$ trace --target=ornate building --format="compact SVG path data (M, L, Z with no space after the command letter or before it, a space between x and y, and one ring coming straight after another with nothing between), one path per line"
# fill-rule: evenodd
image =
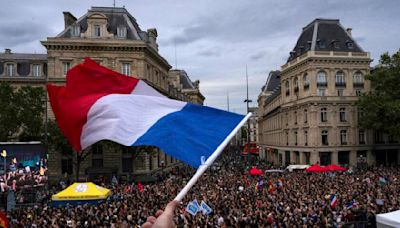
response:
M153 28L143 32L134 18L125 8L103 7L92 7L87 13L78 19L69 12L63 12L65 25L64 30L55 37L48 37L47 40L40 42L47 48L47 55L27 54L13 54L8 49L4 54L0 54L0 79L14 83L36 84L42 86L47 82L55 84L64 84L67 71L74 66L82 62L84 58L89 57L102 65L129 76L135 76L143 80L163 94L171 98L199 104L203 104L204 98L199 89L199 81L193 83L184 71L184 76L177 80L174 75L175 69L170 74L171 65L158 53L157 30ZM177 161L156 148L151 147L129 148L122 147L116 150L110 150L102 145L96 145L92 147L90 155L81 163L80 176L103 174L108 175L141 174L150 173L165 168L176 163ZM73 164L75 159L62 151L49 151L49 177L54 180L66 173L71 174L75 171ZM54 118L49 105L47 111L50 118Z
M364 79L365 75L369 74L371 58L369 53L364 51L352 38L351 29L344 29L338 20L316 19L303 29L294 48L290 53L287 63L282 66L280 71L272 71L258 99L260 114L259 112L260 143L267 159L281 165L296 164L308 164L319 163L323 165L332 163L344 165L354 165L365 162L369 164L376 164L380 155L379 148L372 131L359 128L357 123L363 114L362 110L358 110L355 104L361 94L370 90L370 82ZM392 153L397 163L399 158L397 149ZM388 145L381 145L383 149Z

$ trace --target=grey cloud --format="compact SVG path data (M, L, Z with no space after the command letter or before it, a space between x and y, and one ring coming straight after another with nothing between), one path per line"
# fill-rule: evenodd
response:
M217 57L221 55L220 51L215 49L211 49L207 50L204 50L197 52L197 56L198 55L206 57Z
M250 55L250 59L255 61L260 59L264 57L264 56L268 53L264 51L260 51L260 52Z
M34 23L36 22L24 21L26 22L8 23L0 23L0 39L2 42L1 44L5 47L12 47L18 45L22 43L28 43L37 40L41 40L46 38L46 34L51 34L51 29L42 24Z

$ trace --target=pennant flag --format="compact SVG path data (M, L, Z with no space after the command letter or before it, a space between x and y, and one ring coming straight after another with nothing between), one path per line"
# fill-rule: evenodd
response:
M335 208L337 203L337 197L334 193L333 195L332 193L330 203L331 208Z
M359 204L353 199L352 201L346 204L346 209L349 209L354 208Z
M166 153L196 168L200 166L202 157L206 160L217 148L245 116L212 108L171 99L164 96L141 80L133 77L126 76L99 65L88 57L84 62L68 71L65 86L47 85L51 106L60 129L73 147L75 151L80 151L101 140L110 140L126 146L152 145L158 147Z
M195 216L199 210L199 206L198 203L196 204L192 201L190 202L189 202L186 208L186 211L192 215Z
M209 206L203 201L202 200L200 207L203 214L207 215L211 214L213 210L212 210L210 206Z

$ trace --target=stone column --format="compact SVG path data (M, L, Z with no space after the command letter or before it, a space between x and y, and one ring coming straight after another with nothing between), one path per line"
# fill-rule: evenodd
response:
M331 154L332 164L338 164L338 151L333 151Z
M310 162L311 164L320 163L320 161L319 152L317 151L311 151L310 154Z
M349 160L350 166L355 166L357 163L357 151L353 150L351 152L350 150L349 156Z

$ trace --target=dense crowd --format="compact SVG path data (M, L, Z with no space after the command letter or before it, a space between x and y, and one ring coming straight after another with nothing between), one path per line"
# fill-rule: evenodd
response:
M365 225L374 226L376 214L383 213L399 209L400 201L398 194L400 187L400 168L372 168L360 171L338 173L334 175L319 173L308 174L303 171L299 171L279 173L267 173L261 176L252 176L245 174L253 165L263 170L270 168L270 164L258 161L246 161L241 157L230 154L226 154L215 163L201 178L188 194L179 208L176 212L175 221L178 227L332 227L341 227L346 224L358 221L365 221ZM193 170L189 168L182 168L162 181L139 188L134 184L112 184L105 186L112 189L113 194L108 201L99 205L84 205L73 207L69 206L57 208L44 204L29 208L18 209L7 213L12 227L138 227L145 222L147 217L154 214L172 200L193 174ZM185 206L194 199L203 200L214 210L210 215L198 214L193 216L185 211ZM332 196L336 196L336 202L332 207Z

